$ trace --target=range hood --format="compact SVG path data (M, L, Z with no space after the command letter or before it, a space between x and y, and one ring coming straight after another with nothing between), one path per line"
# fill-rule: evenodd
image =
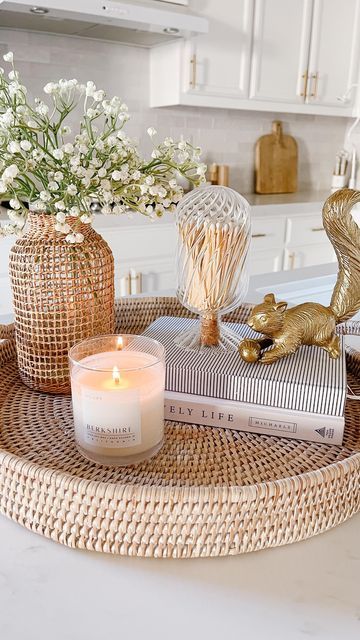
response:
M13 28L80 36L115 41L143 46L152 46L175 38L208 32L208 22L205 18L192 14L187 7L154 0L123 2L119 0L43 0L42 5L35 5L27 0L0 0L0 26L4 28Z

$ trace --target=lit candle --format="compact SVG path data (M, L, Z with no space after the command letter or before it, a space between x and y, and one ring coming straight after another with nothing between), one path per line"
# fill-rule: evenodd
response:
M163 439L165 368L163 346L154 340L140 336L102 336L84 341L71 349L70 354L72 395L76 444L85 457L102 464L117 465L131 464L149 458L160 449Z

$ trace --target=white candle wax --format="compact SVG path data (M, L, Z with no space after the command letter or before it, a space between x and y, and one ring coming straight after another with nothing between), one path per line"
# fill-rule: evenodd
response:
M165 375L163 363L150 354L138 351L125 350L99 353L85 358L72 370L72 394L76 441L85 455L100 462L109 462L138 456L160 445L163 438L164 400L164 379Z

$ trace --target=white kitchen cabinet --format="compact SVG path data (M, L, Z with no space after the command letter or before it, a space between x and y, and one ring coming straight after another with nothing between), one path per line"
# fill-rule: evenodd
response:
M204 0L200 3L194 3L192 7L197 14L206 16L209 21L209 33L170 43L152 48L150 54L150 106L165 106L173 104L183 104L205 106L222 106L235 107L240 99L248 98L254 0L226 0L226 6L218 0Z
M336 107L339 111L350 106L352 98L346 103L339 102L338 97L343 95L348 87L356 81L359 47L359 16L360 4L359 0L347 0L343 2L334 0L255 0L254 37L250 90L250 98L258 100L282 102L288 103L301 102L311 105L321 105L325 107Z
M281 248L277 248L258 251L254 250L251 250L249 258L249 263L248 267L250 276L255 275L280 271L282 270L284 252L282 246Z
M226 4L215 0L204 0L201 4L201 8L195 10L209 19L209 34L193 37L184 44L183 73L183 90L187 93L228 97L247 97L248 91L251 45L251 36L253 13L253 0L227 0ZM214 45L217 41L216 54L214 56Z
M250 98L262 101L278 102L285 103L304 102L309 52L313 0L256 0L255 7L250 94Z
M313 266L334 262L336 262L336 256L332 246L329 241L317 244L289 246L285 248L284 263L283 270L290 270L304 267Z
M193 1L192 10L208 18L210 27L208 34L153 47L150 52L150 106L157 107L175 105L214 107L281 112L352 116L355 112L353 91L348 101L342 102L338 100L357 79L359 60L360 0L253 0L227 0L225 4L217 0L204 0L200 3Z
M338 0L314 0L312 27L308 70L309 78L307 96L306 101L327 106L339 106L338 96L342 96L348 87L356 82L359 56L360 22L360 0L346 0L342 2ZM348 105L353 102L354 94L350 95Z

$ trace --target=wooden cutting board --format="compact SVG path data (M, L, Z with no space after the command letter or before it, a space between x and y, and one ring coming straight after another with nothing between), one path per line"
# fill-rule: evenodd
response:
M274 121L272 125L272 132L259 138L256 144L255 155L255 192L260 194L283 193L294 193L297 189L297 145L296 141L292 136L283 134L281 121Z

